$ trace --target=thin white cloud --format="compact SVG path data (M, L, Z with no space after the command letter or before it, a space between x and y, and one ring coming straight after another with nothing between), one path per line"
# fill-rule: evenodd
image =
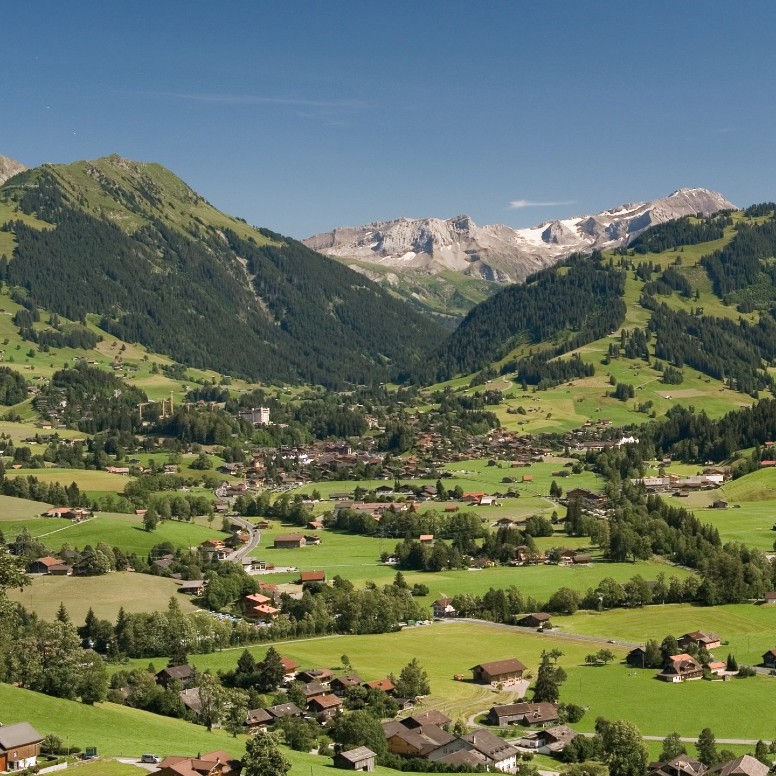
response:
M524 199L510 201L509 209L520 209L532 207L547 207L569 205L575 204L575 201L535 201Z
M277 105L299 107L342 110L364 109L370 106L366 101L348 99L342 100L319 100L299 98L279 97L273 97L249 94L223 93L192 93L162 92L157 94L161 96L191 101L229 105Z

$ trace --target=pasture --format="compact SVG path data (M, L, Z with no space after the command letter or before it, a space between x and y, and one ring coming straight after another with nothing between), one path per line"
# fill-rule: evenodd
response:
M212 528L203 517L190 522L168 520L159 522L155 531L149 532L143 529L142 517L120 513L97 512L93 517L77 523L67 519L42 517L40 513L48 506L34 502L23 502L36 505L40 510L37 516L24 518L0 513L0 527L7 538L13 538L25 527L36 538L52 549L57 549L66 543L71 547L81 549L88 544L94 546L100 542L119 547L127 553L146 555L153 546L165 542L171 542L174 546L187 548L195 546L209 538L224 538L224 534L213 527L220 527L220 520L214 520Z
M522 567L499 566L477 570L460 569L437 572L402 572L410 585L420 583L429 586L430 595L417 601L429 604L441 595L452 596L461 593L484 594L490 587L504 588L515 585L526 597L530 596L544 602L560 587L570 587L583 593L609 576L623 583L638 573L646 579L654 579L662 571L669 577L673 575L683 578L693 573L685 569L658 562L642 561L635 563L605 563L594 551L592 564L568 567L545 565ZM261 542L252 555L278 567L291 566L304 570L325 570L329 579L338 574L361 586L368 580L381 584L391 583L397 571L396 567L380 563L379 558L382 552L392 553L402 538L365 537L325 529L317 532L322 544L294 549L275 549L272 545L274 536L301 531L294 527L275 525L261 533ZM558 532L554 537L543 538L536 543L542 548L584 546L582 541L570 539ZM298 573L266 575L268 581L288 582L298 578Z
M51 621L55 619L60 603L64 604L73 622L79 625L83 622L90 606L99 618L114 622L121 606L128 612L142 612L161 611L167 608L170 597L174 596L183 612L196 611L189 595L177 594L178 581L167 578L129 572L113 572L106 575L85 577L69 576L39 576L32 579L31 584L21 590L12 590L7 594L11 600L19 603L45 620Z
M592 732L596 717L633 720L644 735L665 736L674 729L684 736L696 737L703 727L710 727L718 738L773 739L776 727L769 713L742 713L742 709L769 709L776 685L775 679L761 676L727 682L694 681L675 686L655 679L655 670L634 670L621 663L592 667L584 665L584 656L603 647L611 649L620 661L628 650L603 640L587 641L546 634L527 633L505 626L450 621L446 623L406 628L397 633L369 636L335 636L276 644L278 650L306 667L323 666L341 670L341 655L346 654L355 670L366 680L381 678L391 672L396 674L415 656L429 675L432 692L420 709L437 708L454 718L485 712L491 705L508 701L513 694L453 679L457 672L469 677L469 668L481 662L517 656L535 676L542 650L560 649L564 653L558 662L569 676L561 688L561 700L589 707L584 719L574 728ZM233 668L242 650L235 649L209 655L191 656L191 660L201 671ZM258 659L265 653L266 646L249 649ZM147 661L132 661L141 668Z

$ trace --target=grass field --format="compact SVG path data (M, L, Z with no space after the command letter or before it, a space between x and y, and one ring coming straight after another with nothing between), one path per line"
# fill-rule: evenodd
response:
M577 730L592 731L597 716L633 720L644 735L664 736L675 729L682 735L696 737L703 727L709 726L718 737L772 739L776 733L776 722L764 710L771 708L776 681L766 676L728 682L691 682L675 686L654 679L655 671L635 671L622 663L595 668L583 665L584 656L606 645L622 660L627 649L601 641L589 642L555 638L550 634L523 633L507 627L455 622L403 629L400 633L373 636L337 636L278 644L277 649L307 667L320 666L338 668L345 653L356 671L367 681L398 671L415 656L429 674L432 692L421 708L438 708L454 718L487 710L493 704L508 701L510 694L453 679L455 673L469 675L468 668L481 662L517 656L535 674L542 650L557 647L565 654L559 660L569 677L561 689L561 700L589 707ZM232 650L209 655L193 656L191 661L201 669L233 669L241 650ZM266 648L250 649L259 658ZM141 667L148 661L133 661Z
M27 720L42 734L53 733L61 737L65 745L85 747L96 746L101 756L139 757L142 753L151 752L163 756L174 754L188 756L215 750L223 750L238 758L244 754L245 736L234 738L222 730L207 731L204 727L130 708L107 703L88 706L76 702L58 699L0 683L0 704L4 725ZM308 776L324 776L332 773L331 759L283 749L292 766L290 773ZM136 767L108 761L102 761L91 764L78 764L78 773L84 776L128 776L145 773ZM374 772L379 776L388 776L398 772L378 766Z
M33 537L40 539L48 548L57 549L66 543L75 548L82 548L87 544L94 546L100 542L119 547L128 553L147 554L154 545L169 541L175 546L189 548L197 545L209 538L224 538L224 534L215 529L220 527L220 520L214 520L212 528L203 516L191 522L169 520L160 522L154 532L145 531L142 526L142 518L135 515L97 512L94 517L78 523L62 518L47 518L39 515L47 507L43 504L36 504L40 511L36 517L22 518L0 513L0 527L7 537L14 537L24 528L28 529ZM22 505L13 505L18 513L23 509ZM32 504L38 502L22 502Z
M647 579L654 579L662 571L669 577L673 575L683 578L692 573L684 569L656 562L606 563L596 557L595 551L593 564L571 567L548 565L521 567L494 567L476 571L463 569L440 572L403 572L408 584L421 583L429 587L430 595L417 601L428 604L441 595L453 595L466 592L481 594L491 588L517 586L523 594L545 602L559 587L570 587L584 592L589 587L595 587L604 577L613 577L622 583L638 573ZM397 568L379 563L381 552L391 553L400 539L367 537L326 530L318 531L322 541L319 546L308 546L298 549L273 549L272 544L275 535L299 529L274 523L270 530L262 531L261 542L252 555L277 566L293 566L303 570L325 570L329 579L339 574L360 585L369 580L382 584L391 583ZM543 538L539 544L544 549L554 546L581 546L581 542L559 533L553 537ZM298 578L298 573L269 575L272 581L287 582Z
M558 620L564 631L644 644L647 639L662 640L668 633L677 637L694 630L713 631L720 635L724 645L713 652L723 660L731 651L741 664L760 664L762 654L776 646L776 607L750 604L742 604L713 607L701 607L684 604L650 606L642 609L619 609L600 613L588 612L579 612L572 616Z
M115 621L119 608L123 607L128 612L147 612L166 609L171 596L175 597L182 611L187 612L196 610L189 596L177 594L178 581L167 578L128 572L114 572L103 576L83 577L63 577L41 576L34 578L30 584L22 590L9 590L9 599L20 603L27 609L50 621L54 619L60 602L64 604L74 622L80 625L83 621L90 606L99 618Z

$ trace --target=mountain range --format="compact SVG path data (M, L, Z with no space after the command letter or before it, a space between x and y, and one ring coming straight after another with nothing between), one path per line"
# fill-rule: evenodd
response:
M360 227L343 227L309 237L303 241L310 248L337 259L390 288L408 300L437 313L460 315L498 287L475 281L504 284L524 281L526 277L575 253L626 245L649 227L688 215L707 215L736 207L722 195L702 188L684 188L658 200L621 205L594 215L585 215L545 222L533 228L516 229L503 225L477 226L469 216L461 215L445 220L434 218L413 219L407 218L376 222ZM460 310L452 309L447 303L457 290ZM463 277L476 283L461 287ZM452 286L446 294L441 291L445 285Z

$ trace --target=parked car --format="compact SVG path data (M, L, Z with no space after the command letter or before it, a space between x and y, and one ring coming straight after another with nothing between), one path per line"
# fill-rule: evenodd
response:
M161 758L157 755L153 754L142 754L140 758L140 762L145 763L157 764L161 762Z

